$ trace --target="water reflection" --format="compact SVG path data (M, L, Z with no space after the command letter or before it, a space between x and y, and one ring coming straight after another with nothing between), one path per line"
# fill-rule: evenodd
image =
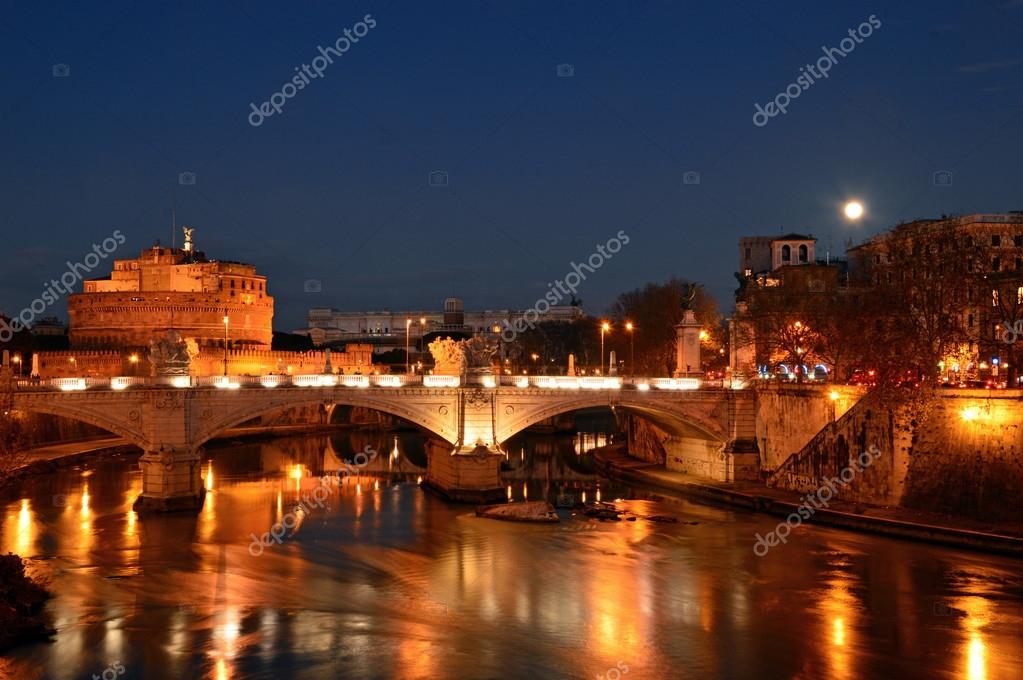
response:
M642 516L665 513L681 520L672 525L647 520L593 523L563 511L560 525L523 525L480 520L469 507L448 505L416 486L426 467L424 441L413 434L354 432L350 436L293 438L212 448L203 464L207 503L199 514L137 517L130 507L141 487L133 461L110 461L85 472L68 470L25 483L0 499L0 547L37 557L32 568L51 580L57 596L48 607L59 632L53 644L23 648L0 660L0 677L71 679L99 674L113 661L124 662L129 677L460 677L596 677L624 662L633 677L1017 677L1022 660L1023 588L1017 562L818 528L798 530L761 560L752 553L753 536L777 523L771 518L638 494L596 475L590 456L578 451L600 438L522 436L511 442L503 473L506 492L516 500L570 496L579 501L602 498ZM295 510L331 472L369 445L383 454L330 490L324 505ZM293 529L255 558L248 550L252 534L262 534L291 513L297 517Z

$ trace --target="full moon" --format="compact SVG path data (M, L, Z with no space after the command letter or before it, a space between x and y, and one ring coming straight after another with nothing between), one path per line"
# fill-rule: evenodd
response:
M844 210L846 217L850 219L858 219L863 215L864 209L862 204L857 201L850 201L845 205Z

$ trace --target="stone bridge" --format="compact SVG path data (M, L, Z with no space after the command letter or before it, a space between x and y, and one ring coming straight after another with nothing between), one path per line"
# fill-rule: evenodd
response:
M430 455L426 483L454 500L479 501L503 497L499 475L503 443L529 426L562 413L594 407L610 407L613 411L634 413L648 419L676 437L703 440L720 452L720 478L734 479L734 470L755 452L755 401L751 391L703 387L694 379L555 378L546 376L484 379L477 384L461 385L459 379L442 376L324 376L241 378L237 377L161 379L126 378L98 379L61 378L39 383L9 381L2 393L5 408L55 415L83 421L121 436L142 449L143 492L136 504L139 509L189 509L201 506L204 488L200 474L200 446L224 431L262 415L311 404L323 404L330 413L338 405L362 406L393 415L416 425L443 442L449 455Z

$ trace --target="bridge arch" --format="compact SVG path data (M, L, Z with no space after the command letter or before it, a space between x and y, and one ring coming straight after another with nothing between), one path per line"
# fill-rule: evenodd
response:
M29 413L52 415L92 425L123 438L135 446L145 450L149 444L146 438L132 418L138 419L140 411L136 409L123 410L91 404L80 400L67 399L65 400L35 400L15 403L12 408Z
M572 399L552 403L544 401L533 404L499 403L496 408L503 409L496 433L496 440L502 444L525 429L548 418L579 410L601 407L633 413L651 421L673 436L703 439L723 443L728 439L726 430L717 414L700 407L701 402L691 404L631 397L608 399L607 395L575 393Z
M301 407L323 404L328 405L328 414L337 405L370 408L402 419L451 444L457 440L457 424L454 418L456 409L446 403L425 404L400 398L389 398L375 394L349 390L332 392L328 394L297 394L289 390L286 394L249 401L212 415L207 407L200 406L200 419L202 423L192 437L192 445L197 448L224 431L254 418Z

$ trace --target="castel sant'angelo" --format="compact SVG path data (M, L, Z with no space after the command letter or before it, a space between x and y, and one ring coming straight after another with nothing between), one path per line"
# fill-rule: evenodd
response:
M195 249L190 228L185 230L186 238L183 248L153 247L142 251L138 259L116 260L110 277L84 281L83 292L69 298L69 338L73 347L83 349L114 349L147 346L152 338L173 328L183 337L193 339L200 350L224 346L225 340L230 348L271 349L274 301L267 291L266 277L257 274L254 265L207 259L204 253Z
M161 338L174 329L197 353L191 366L194 375L217 375L226 371L232 374L250 374L319 372L325 365L324 351L296 352L272 351L274 300L269 293L266 277L257 273L254 265L208 258L195 247L192 229L184 228L185 241L181 249L156 245L142 251L137 259L115 260L111 276L83 281L83 292L71 295L68 303L70 351L62 352L40 352L34 357L33 374L42 377L144 375L150 371L145 361L151 342ZM372 372L371 348L359 345L331 355L334 368L346 373Z

